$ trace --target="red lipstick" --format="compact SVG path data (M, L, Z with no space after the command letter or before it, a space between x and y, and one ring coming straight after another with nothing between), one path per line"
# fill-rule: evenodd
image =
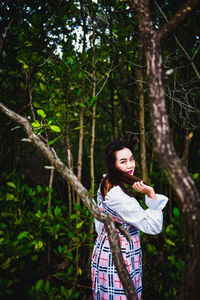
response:
M133 174L133 170L128 170L130 171L126 172L132 175Z

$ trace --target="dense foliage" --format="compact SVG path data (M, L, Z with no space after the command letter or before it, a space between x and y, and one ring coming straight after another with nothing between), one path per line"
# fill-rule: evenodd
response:
M10 0L0 2L1 15L0 19L1 27L0 61L1 101L20 114L29 118L35 131L49 146L54 148L59 157L77 174L80 131L83 127L82 182L94 194L104 172L103 152L105 146L111 139L119 137L127 140L133 145L137 164L136 175L141 176L140 157L140 134L138 77L138 26L135 14L124 1L94 1L90 0L72 1L46 1ZM95 235L92 225L94 220L87 210L79 201L77 196L58 174L44 168L49 163L30 143L26 142L24 132L1 114L0 151L0 265L1 269L0 288L0 299L9 299L17 295L23 299L87 299L91 298L90 277L90 257ZM185 52L171 36L163 47L166 91L168 111L172 132L172 136L177 152L187 166L199 187L200 181L197 167L200 161L199 126L199 79L198 75L199 65L198 57L199 41L198 29L199 21L197 9L184 23L176 34ZM176 198L154 156L151 139L151 128L146 91L146 76L144 71L143 79L145 102L145 115L147 166L149 176L157 192L169 195L170 201L165 213L163 234L154 237L141 234L142 239L144 270L144 299L177 299L187 246L187 231L184 220L176 202ZM155 1L152 5L152 13L157 29L165 22L164 15L169 19L179 9L180 1ZM94 151L95 177L95 191L91 190L91 152L92 120L96 122ZM81 113L83 117L83 125L79 125ZM53 178L53 187L49 182Z

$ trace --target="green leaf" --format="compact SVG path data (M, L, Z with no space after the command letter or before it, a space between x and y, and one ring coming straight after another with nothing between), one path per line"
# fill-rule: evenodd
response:
M55 125L51 125L49 126L51 130L58 133L62 131L61 130L60 127L59 127Z
M74 236L72 232L69 232L68 234L69 238L72 238Z
M47 117L46 116L46 114L43 110L39 109L37 110L37 114L43 118Z
M173 231L174 226L175 225L171 224L167 226L166 229L166 233L168 233L172 231Z
M6 200L9 201L13 201L17 202L18 200L13 194L9 193L7 193L6 196Z
M29 68L27 64L24 64L23 67L24 69L28 69Z
M75 130L81 130L79 129L84 127L82 126L78 126L72 129Z
M82 79L83 75L83 71L81 71L80 73L79 71L78 78L81 79Z
M50 282L51 281L47 280L45 282L44 288L47 293L50 291Z
M35 212L35 216L38 218L41 218L42 214L40 210L38 210L36 214Z
M20 233L19 233L17 238L18 240L23 239L23 238L28 236L29 232L28 231L24 231Z
M42 279L41 279L37 281L35 285L35 289L38 293L39 292L44 284L44 280Z
M51 145L55 143L62 135L57 136L55 139L54 139L48 142L47 145Z
M195 173L192 175L194 179L198 179L199 177L199 173Z
M78 223L77 223L76 227L77 229L81 227L83 226L81 225L83 225L85 221L84 220L82 221Z
M72 274L74 270L74 268L72 264L68 267L67 273L70 274Z
M35 243L35 247L34 247L37 251L37 249L41 249L43 246L43 242L41 241L39 241Z
M61 253L62 253L62 249L63 250L61 245L58 245L58 252Z
M98 103L97 102L98 97L96 96L92 98L89 104L90 108L92 106L94 106Z
M71 216L70 214L70 219L72 219L72 220L77 218L77 215L76 214L72 214Z
M27 47L31 47L33 45L31 44L33 43L29 42L24 45Z
M78 276L79 275L83 275L81 274L83 273L81 268L79 267L77 271Z
M32 123L32 127L35 129L42 127L41 126L40 122L37 120L36 121Z
M12 188L16 189L16 185L12 182L7 182L7 186Z
M44 91L42 92L46 91L46 86L42 83L41 82L39 83L41 90L42 91Z
M78 105L84 108L86 108L86 105L80 102L79 101Z
M172 246L176 246L176 244L172 241L169 239L165 239L166 243Z
M60 288L60 293L63 298L64 296L66 300L67 295L67 291L65 287L61 285Z
M152 254L156 254L156 247L152 244L148 244L147 247L148 252Z
M54 213L56 217L59 217L61 213L61 208L57 206L56 207L54 210Z
M77 211L81 212L82 208L81 209L81 205L77 204L75 204L75 207Z
M178 208L176 206L173 210L173 214L178 217L180 216L180 212Z
M11 257L7 258L1 266L1 269L5 270L6 269L10 266L11 258L9 258Z
M17 57L17 61L20 63L24 64L24 61L18 58Z
M40 192L42 191L42 187L39 185L37 185L37 192L41 193Z

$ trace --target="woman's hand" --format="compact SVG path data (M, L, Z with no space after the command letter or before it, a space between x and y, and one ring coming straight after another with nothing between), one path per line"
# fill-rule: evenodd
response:
M137 191L141 193L147 194L148 197L156 200L157 198L155 194L155 192L153 188L154 187L149 186L145 184L141 181L138 181L133 184L133 188Z

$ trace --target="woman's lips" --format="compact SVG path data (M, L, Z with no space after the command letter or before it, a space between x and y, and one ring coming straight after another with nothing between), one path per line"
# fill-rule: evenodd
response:
M126 173L132 174L133 172L133 170L130 170Z

